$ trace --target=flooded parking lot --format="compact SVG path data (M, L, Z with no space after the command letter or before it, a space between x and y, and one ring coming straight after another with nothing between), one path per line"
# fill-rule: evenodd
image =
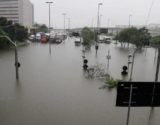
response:
M32 43L30 45L22 47L18 49L21 66L19 72L20 78L17 82L15 78L14 57L14 50L4 51L0 51L0 121L0 125L124 125L126 122L127 112L127 108L115 107L116 97L116 89L109 90L107 89L98 89L105 84L101 80L95 79L89 79L85 77L82 67L83 65L82 51L83 47L81 46L75 46L73 39L69 39L59 45L53 44L52 47L52 55L49 54L49 48L48 44ZM115 44L100 44L98 52L96 56L94 46L85 54L88 61L88 66L99 64L107 68L107 61L106 57L108 50L110 50L111 58L108 72L115 78L121 78L122 65L127 65L129 50L126 48L121 48L120 44ZM136 53L135 59L135 63L133 71L133 81L154 81L155 77L156 62L155 55L155 49L151 48L146 48L141 51ZM130 125L147 125L148 121L150 108L132 108L131 111ZM160 112L159 108L155 108L152 121L152 125L159 125Z

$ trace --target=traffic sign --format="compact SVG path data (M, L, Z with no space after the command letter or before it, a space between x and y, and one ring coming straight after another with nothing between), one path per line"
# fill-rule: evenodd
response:
M154 106L152 107L159 106L160 106L160 82L119 82L118 84L117 91L117 95L116 106L127 107L129 106L129 102L131 87L130 87L132 83L132 99L130 103L130 106L135 107L147 107ZM155 84L155 92L153 95L154 86ZM152 98L153 100L153 106L152 103Z

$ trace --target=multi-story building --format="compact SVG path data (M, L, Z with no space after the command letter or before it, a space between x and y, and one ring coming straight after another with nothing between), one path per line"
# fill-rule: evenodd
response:
M31 0L0 0L0 17L5 17L9 20L11 20L15 23L18 23L25 26L29 28L32 27L32 26L34 22L34 9L33 4L29 1Z

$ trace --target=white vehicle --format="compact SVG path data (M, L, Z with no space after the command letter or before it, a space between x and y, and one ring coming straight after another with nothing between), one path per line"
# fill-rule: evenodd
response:
M110 44L111 42L111 38L110 37L106 37L104 41L104 43Z
M75 37L75 41L74 39L75 43L81 43L81 38L79 37Z
M109 37L105 35L99 35L98 38L99 38L99 42L103 43L107 43L107 44L111 43L111 37Z
M105 36L103 35L99 35L98 38L99 38L99 42L103 42L105 40Z
M36 35L36 39L39 40L41 39L41 34L37 33Z
M29 38L29 40L31 40L35 39L35 35L30 35Z
M51 34L49 33L45 33L45 35L49 37Z

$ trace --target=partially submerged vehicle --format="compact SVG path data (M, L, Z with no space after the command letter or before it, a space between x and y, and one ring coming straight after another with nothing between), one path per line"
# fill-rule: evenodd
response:
M81 44L81 37L74 37L74 41L76 46L80 46Z
M81 43L81 39L82 38L78 37L73 38L75 39L74 42L77 43Z
M43 43L48 43L49 39L49 37L45 35L41 35L40 42Z
M111 37L109 37L105 35L100 35L98 36L99 40L100 43L105 43L110 44L111 42Z
M106 37L104 41L104 43L110 44L111 42L111 38L110 37Z
M64 39L64 35L60 34L56 34L50 38L50 42L53 43L61 43Z

